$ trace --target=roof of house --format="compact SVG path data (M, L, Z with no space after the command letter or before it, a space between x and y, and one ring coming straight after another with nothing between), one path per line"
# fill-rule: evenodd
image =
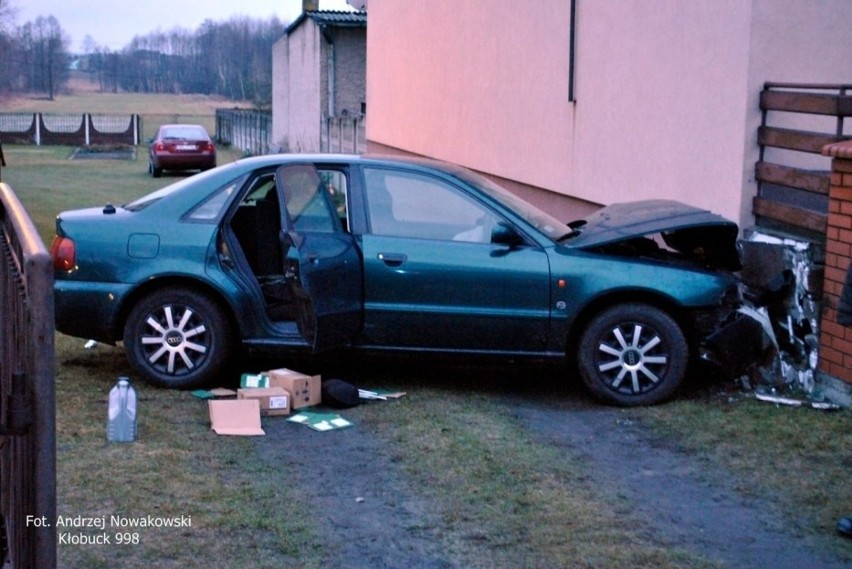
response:
M366 27L367 23L367 11L309 11L303 13L291 24L285 29L285 34L288 34L302 24L306 19L310 19L320 26L339 27Z

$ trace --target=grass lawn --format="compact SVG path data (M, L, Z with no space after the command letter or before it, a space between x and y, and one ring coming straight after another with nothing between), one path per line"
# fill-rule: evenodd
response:
M139 386L139 441L125 446L105 443L106 394L118 376L131 373L120 348L101 345L86 351L83 340L57 334L58 513L63 516L191 517L191 526L172 529L146 528L130 546L89 547L59 546L60 566L69 568L164 567L231 567L322 566L322 538L311 514L314 505L301 499L299 489L281 483L281 472L262 458L251 439L218 437L210 432L205 403L186 393ZM487 391L467 393L438 386L404 386L418 391L417 404L363 406L353 412L358 424L369 425L390 448L415 449L419 452L394 452L394 462L415 477L420 473L437 473L438 479L422 478L423 491L444 514L450 528L478 524L487 535L501 535L518 550L493 559L508 562L528 550L554 567L674 567L695 569L714 566L697 556L664 549L643 541L641 534L618 527L612 515L613 497L599 495L592 474L563 450L533 440L497 410ZM848 484L852 443L852 411L826 412L774 407L733 392L719 397L715 390L695 392L664 406L629 411L630 420L640 421L679 448L731 471L743 492L768 497L803 523L794 531L830 533L838 516L852 513L852 485ZM52 239L55 214L64 209L124 202L169 183L169 177L156 180L148 176L143 152L134 161L102 160L69 161L70 147L4 146L7 164L1 177L14 188L48 246ZM210 102L185 103L179 99L149 99L135 95L110 97L91 94L85 103L75 98L15 103L44 112L49 105L81 112L208 112ZM473 556L478 545L450 531L444 539ZM222 151L220 164L237 158L239 153ZM514 500L520 480L525 486L524 501ZM569 493L558 480L577 480ZM469 499L476 492L488 499Z

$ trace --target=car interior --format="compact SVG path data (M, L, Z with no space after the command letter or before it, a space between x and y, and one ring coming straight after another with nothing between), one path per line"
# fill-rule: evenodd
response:
M289 286L284 264L284 250L281 239L282 221L282 210L276 184L275 172L268 172L255 177L230 221L230 227L238 242L248 266L262 292L270 319L275 322L295 320L296 314L293 296ZM312 191L302 191L306 188L291 188L294 192L294 197L288 205L288 213L298 231L328 231L328 217L316 208L325 208L325 200L316 200L318 193L315 186ZM320 171L319 187L329 192L344 230L346 230L346 181L344 173L336 170Z

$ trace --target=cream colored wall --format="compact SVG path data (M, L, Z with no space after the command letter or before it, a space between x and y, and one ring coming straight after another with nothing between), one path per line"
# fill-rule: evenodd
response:
M369 5L367 66L368 138L375 142L454 162L503 177L519 179L534 185L567 189L566 180L572 145L570 133L573 121L568 96L568 2L561 0L542 0L535 3L535 13L541 17L530 18L530 3L511 1L399 2L391 0L372 0Z
M431 0L427 2L371 1L369 6L367 92L369 112L367 135L372 143L454 162L519 183L600 204L644 198L674 198L719 212L746 225L751 223L751 199L754 194L753 169L757 158L756 129L760 122L759 91L764 81L851 82L852 0L642 0L598 0L577 2L576 105L568 102L569 0L541 0L531 3L508 0Z
M272 56L273 81L272 88L272 143L276 150L284 150L288 149L289 115L289 70L288 39L285 35L273 45Z
M318 27L309 21L305 21L288 36L276 42L273 48L273 68L275 68L273 86L273 141L287 152L317 152L320 147L320 119L322 115L321 104L326 100L322 92L321 68L319 64L321 47Z
M576 149L573 194L605 204L622 201L660 197L676 199L738 219L740 215L743 152L747 91L750 13L748 1L683 2L679 0L652 0L640 2L580 2L578 11Z
M305 151L314 152L320 148L320 118L322 114L322 103L325 99L322 92L321 66L317 64L321 56L320 32L318 26L306 21L290 34L290 57L289 61L290 71L290 151L295 152Z

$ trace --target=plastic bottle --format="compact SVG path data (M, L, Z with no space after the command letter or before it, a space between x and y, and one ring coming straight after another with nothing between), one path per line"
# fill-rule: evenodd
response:
M136 423L137 401L136 391L130 384L129 378L120 376L115 386L110 390L108 402L107 435L107 440L113 442L131 442L135 440L136 434Z

